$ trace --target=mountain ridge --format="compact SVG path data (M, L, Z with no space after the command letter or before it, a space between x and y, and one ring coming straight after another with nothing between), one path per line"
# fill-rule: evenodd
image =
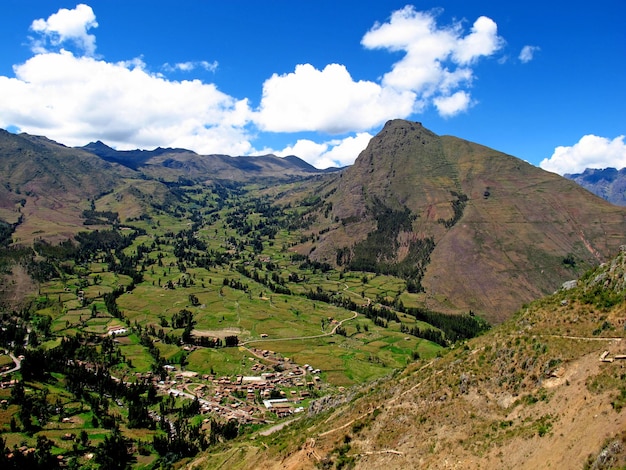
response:
M591 192L608 201L615 205L626 206L626 168L619 169L608 167L610 168L598 169L587 168L581 173L569 174L565 174L564 177L572 180Z
M228 179L241 181L258 176L283 179L291 177L328 173L339 169L319 170L303 160L295 156L281 157L271 154L256 156L231 156L223 154L202 155L190 150L179 148L163 148L159 147L153 150L129 150L119 151L108 146L100 141L96 141L79 148L90 152L109 162L114 162L154 177L175 177L179 176L196 179Z

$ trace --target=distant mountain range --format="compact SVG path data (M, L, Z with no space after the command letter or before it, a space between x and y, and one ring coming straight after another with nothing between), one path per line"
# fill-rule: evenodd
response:
M571 174L565 174L564 177L573 180L586 189L604 199L616 205L626 206L626 167L619 170L614 168L596 169L591 169L587 168L583 173Z
M65 239L84 229L82 212L90 207L91 202L114 190L119 192L115 209L123 217L138 217L151 205L162 205L173 199L167 184L179 181L208 182L286 181L324 175L337 169L319 170L295 156L282 158L271 155L255 157L232 157L224 155L200 155L190 150L163 148L152 150L117 151L101 142L95 142L81 148L70 148L46 138L23 133L18 135L0 129L0 220L18 225L15 235L17 242L28 243L39 237L55 240Z
M338 171L338 169L319 170L296 156L278 157L274 155L234 157L220 154L200 155L187 149L158 148L152 151L144 150L118 151L99 141L81 148L109 162L119 164L155 178L168 179L183 177L195 180L202 179L212 180L217 179L244 181L257 177L283 179L295 177L302 177Z

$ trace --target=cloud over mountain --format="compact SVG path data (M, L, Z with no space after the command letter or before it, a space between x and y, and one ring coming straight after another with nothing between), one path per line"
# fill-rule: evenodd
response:
M601 169L609 167L620 169L626 167L626 144L624 141L624 135L611 139L590 134L582 137L577 143L572 146L560 146L556 148L552 156L543 160L539 166L545 170L560 174L571 173L578 173L583 171L587 168L597 168Z
M321 142L303 138L284 149L269 150L282 155L298 148L309 162L325 166L350 164L362 149L371 130L392 118L409 116L432 105L442 116L452 116L467 109L472 104L469 90L474 75L472 67L479 58L494 54L502 45L495 22L485 17L478 18L467 33L461 22L446 26L437 25L435 12L418 12L409 6L392 13L387 23L375 24L363 37L361 45L367 49L382 49L405 54L377 81L354 78L345 64L331 63L319 69L308 63L298 64L291 73L275 73L262 84L262 95L258 109L252 109L247 97L237 98L220 91L215 84L194 80L174 81L162 73L188 72L198 69L215 72L218 61L198 60L162 65L161 72L153 72L141 57L113 63L96 54L96 37L92 32L98 25L93 9L84 3L72 9L62 8L48 17L35 20L31 25L31 48L34 55L23 63L14 66L14 77L0 76L0 126L48 136L68 145L82 145L89 141L102 140L120 149L165 146L184 146L201 153L254 154L254 138L260 132L320 132L338 136Z

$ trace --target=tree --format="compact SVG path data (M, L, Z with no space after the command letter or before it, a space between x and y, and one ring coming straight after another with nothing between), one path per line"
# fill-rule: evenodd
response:
M79 439L82 446L86 448L89 444L89 437L87 432L83 429L80 433L79 435Z
M103 442L99 444L96 449L94 458L95 462L99 464L101 469L106 470L124 470L130 468L135 459L129 449L131 441L123 436L116 426L111 434L105 437Z
M57 459L53 456L51 451L53 444L53 442L43 435L37 435L37 441L35 453L35 462L36 468L47 469L58 468L58 463Z

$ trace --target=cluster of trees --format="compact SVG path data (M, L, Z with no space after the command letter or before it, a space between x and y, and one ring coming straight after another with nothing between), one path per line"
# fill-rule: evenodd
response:
M7 470L12 469L21 470L25 469L42 470L55 469L60 468L60 464L57 458L52 453L53 442L43 435L38 435L36 444L33 451L21 450L15 444L12 450L6 447L6 439L0 436L0 467Z
M446 340L452 343L477 336L490 328L489 324L484 320L479 317L472 315L464 315L446 314L434 311L424 308L407 308L406 312L419 320L430 324L442 331Z
M398 235L402 232L411 232L412 224L416 217L406 206L401 211L386 207L382 201L375 199L369 211L377 223L377 228L368 234L366 239L356 244L351 248L346 247L338 249L336 253L336 261L338 266L345 266L354 271L363 271L396 276L407 280L407 289L411 292L419 292L423 290L421 283L425 269L430 261L430 256L435 246L433 237L412 240L409 245L408 254L401 262L396 259L399 246Z
M444 219L442 218L438 219L438 223L443 224L446 228L450 228L456 224L460 220L463 215L464 209L468 200L468 196L464 194L451 191L451 195L455 198L451 202L453 212L453 216L449 219Z
M256 269L248 268L244 265L240 265L235 269L244 276L268 287L272 292L280 294L291 295L291 290L285 286L285 280L276 272L272 272L271 276L267 273L262 277ZM248 286L246 285L246 291Z
M119 215L117 212L107 211L98 211L91 209L89 210L85 210L82 215L84 219L83 225L114 225L119 224Z
M404 324L401 324L400 331L404 333L431 341L444 347L448 346L448 343L443 333L439 330L431 328L420 328L416 326L410 327L410 328Z
M109 413L109 400L125 400L128 411L127 427L155 429L158 422L166 434L156 434L151 445L166 463L171 463L183 457L191 456L219 441L236 437L240 428L236 422L212 422L210 433L203 431L200 424L191 424L190 419L200 412L199 400L184 403L176 410L170 397L160 397L151 382L142 381L131 384L112 377L109 372L111 366L120 356L115 352L116 346L109 338L104 338L99 345L89 344L88 338L79 333L78 337L64 338L59 346L48 350L28 350L23 362L25 381L46 381L50 372L58 372L64 375L67 388L77 399L88 403L94 416L92 425L113 430L95 450L93 459L103 468L124 468L134 460L133 453L135 443L119 432L120 416ZM17 415L24 430L31 432L37 430L49 420L52 414L64 413L62 403L51 403L46 389L27 392L22 380L12 389L11 402L19 406ZM41 446L44 451L37 450L32 454L14 453L14 461L28 468L56 468L57 462L51 465L45 449L52 446L51 440L48 447ZM100 362L90 363L78 363L79 358L86 359L96 357ZM148 410L157 403L161 412L158 417ZM226 338L227 345L236 345L239 339L235 336ZM9 451L2 446L5 451L0 458L1 463ZM177 415L174 419L167 417L171 412ZM148 342L144 333L142 343ZM1 468L15 468L9 465ZM17 431L17 421L13 425Z

